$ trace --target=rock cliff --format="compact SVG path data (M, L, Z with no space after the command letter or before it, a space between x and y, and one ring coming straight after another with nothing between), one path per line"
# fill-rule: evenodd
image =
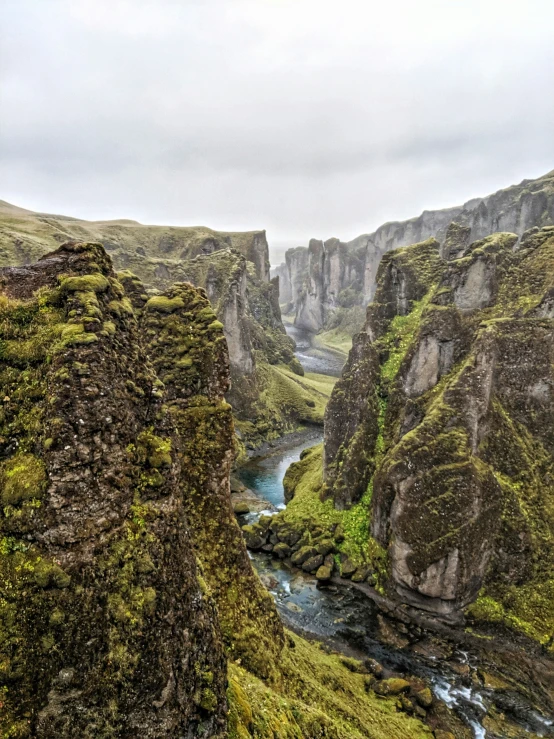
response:
M2 269L0 372L3 399L1 441L0 655L2 693L1 734L10 737L176 736L190 730L201 736L224 736L226 723L224 648L214 602L203 587L179 482L183 473L174 423L164 404L163 386L146 356L132 306L100 245L67 243L31 267Z
M287 372L300 373L301 369L294 357L294 342L287 337L281 318L278 296L278 281L270 278L268 243L264 232L224 233L201 227L196 228L145 226L132 221L88 222L62 216L34 213L0 202L0 265L28 264L68 238L101 242L109 253L116 268L131 279L135 274L144 285L143 293L150 294L164 290L174 282L189 281L205 289L223 326L229 349L232 382L227 396L242 427L240 432L246 444L252 445L294 428L301 419L322 423L322 413L309 411L299 413L289 405L280 403L281 394L275 397L273 391L275 383L270 381L278 372L278 384L287 386L285 395L297 397L300 389ZM308 396L310 403L318 404L318 398L309 387L299 393Z
M525 180L518 185L507 188L484 198L476 198L461 206L435 211L425 211L418 217L406 221L386 223L371 234L364 234L345 244L333 238L324 243L312 240L308 248L298 247L287 252L285 265L292 294L291 298L296 314L295 324L303 328L314 331L343 324L346 331L349 322L341 315L333 317L342 308L367 304L373 297L376 285L375 280L380 261L384 254L393 249L422 241L432 237L444 243L449 225L454 221L467 230L467 244L495 232L512 232L520 236L531 227L554 224L554 171L536 180ZM282 297L281 303L289 302Z
M355 340L343 378L337 383L326 413L323 498L331 498L338 509L356 506L363 498L370 501L371 534L388 551L388 582L403 601L444 616L457 616L479 596L472 615L492 616L541 640L554 630L554 593L553 566L554 438L551 420L554 407L554 227L533 228L519 239L516 233L498 233L465 246L468 233L456 228L450 234L449 260L441 259L438 241L432 240L387 253L380 262L375 300L369 307L365 327Z
M253 571L230 506L229 471L234 449L233 416L224 398L229 382L228 351L222 327L203 290L182 282L150 297L135 275L115 272L101 244L69 242L31 266L0 269L0 497L0 735L17 739L164 737L195 737L206 739L270 739L275 736L316 738L371 735L377 738L422 739L431 735L418 716L395 712L396 695L377 697L367 686L367 670L284 631L272 600Z

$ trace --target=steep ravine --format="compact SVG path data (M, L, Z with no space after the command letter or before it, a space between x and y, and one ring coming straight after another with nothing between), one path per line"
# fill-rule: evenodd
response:
M390 668L429 677L436 697L454 705L476 737L553 736L554 668L549 630L552 603L549 599L551 497L551 426L546 415L552 396L552 291L554 287L553 227L528 231L515 251L517 235L497 234L470 245L453 234L445 253L433 239L389 254L381 265L376 302L369 308L365 331L356 337L345 372L334 390L326 416L323 476L321 446L297 448L297 457L281 481L282 455L252 461L242 474L245 483L255 487L282 511L268 518L269 511L249 515L244 531L254 561L287 624L330 640L342 650L354 646ZM399 523L400 508L391 508L390 495L404 496L412 484L410 515L401 526L411 525L424 558L406 557L407 567L415 568L442 546L458 546L462 568L438 567L432 576L411 579L413 594L406 589L405 572L396 565L401 538L390 533ZM428 485L447 533L450 526L456 538L438 536L424 517L438 513L426 503ZM474 487L463 455L465 434L477 437L468 456L477 471ZM487 505L487 464L498 484L495 506ZM470 551L480 543L489 553L481 567ZM466 538L458 535L456 504L472 509L460 519ZM475 598L481 582L486 587L464 617L462 609ZM528 526L528 533L515 542L512 531ZM388 484L391 469L404 475ZM481 485L483 490L475 505L469 504ZM522 456L536 444L535 458ZM504 408L498 429L498 407ZM449 594L453 583L461 592ZM480 346L488 341L488 355Z
M136 277L115 273L110 257L99 243L67 242L34 264L0 270L0 566L0 735L6 739L181 739L365 739L430 739L431 734L419 715L397 710L398 695L378 696L370 687L367 669L284 629L273 600L255 574L231 508L229 470L235 452L233 416L224 396L229 384L228 347L221 327L203 289L181 282L150 298Z
M279 612L285 624L294 631L312 638L322 639L332 648L346 655L375 660L392 674L419 676L431 686L435 698L454 710L476 739L509 736L515 737L554 736L553 723L529 696L504 684L486 650L480 650L477 638L474 643L452 629L434 633L432 629L411 624L405 615L397 613L375 594L370 597L363 587L338 578L332 583L319 583L314 576L261 551L253 551L249 555L262 580L274 598ZM312 434L294 447L275 450L260 457L254 457L240 469L239 476L242 482L258 496L262 510L238 516L242 524L258 522L260 515L270 515L284 507L283 479L288 466L299 459L302 451L319 440ZM235 501L245 498L237 492ZM501 715L509 717L506 723Z

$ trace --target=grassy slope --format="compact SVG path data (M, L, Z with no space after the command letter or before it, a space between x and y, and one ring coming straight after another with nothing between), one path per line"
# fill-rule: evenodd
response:
M288 644L282 652L280 684L270 686L254 677L235 663L229 663L229 682L228 695L230 708L229 721L230 739L275 739L315 739L320 737L330 739L422 739L433 736L432 731L418 720L397 712L395 699L382 699L365 690L365 676L352 672L345 667L338 656L326 653L319 645L288 634Z
M323 484L323 465L322 460L323 444L311 448L300 463L301 467L300 480L295 489L294 496L285 509L279 515L283 520L288 522L297 530L312 529L317 526L329 527L334 524L340 524L345 540L338 545L341 552L348 555L355 564L371 563L378 573L384 565L386 554L369 534L371 495L365 497L350 509L341 511L335 509L331 499L321 501L320 494Z
M257 366L257 372L262 390L258 407L258 414L255 422L236 420L236 426L244 436L254 439L258 430L260 442L267 438L276 438L282 433L295 430L303 423L323 425L324 411L337 378L308 372L303 376L296 375L286 364L272 365L259 362ZM276 417L282 419L280 429L276 431L275 424Z

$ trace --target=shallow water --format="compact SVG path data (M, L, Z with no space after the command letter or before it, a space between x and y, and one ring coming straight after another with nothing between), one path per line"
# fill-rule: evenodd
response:
M254 457L239 469L238 475L241 481L249 488L256 492L258 496L267 501L279 509L285 507L284 500L283 481L286 471L291 464L299 459L300 454L303 450L321 442L323 438L323 430L318 430L306 433L306 438L289 449L284 449L278 452L272 451L262 456Z

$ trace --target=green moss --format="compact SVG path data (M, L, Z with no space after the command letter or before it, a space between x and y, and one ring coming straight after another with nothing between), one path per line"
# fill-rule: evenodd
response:
M98 341L98 337L95 333L86 332L83 323L76 323L74 324L68 324L61 330L61 342L62 346L75 346L91 344Z
M128 298L124 297L123 299L119 300L111 300L108 304L108 309L114 314L119 317L130 316L134 315L133 306Z
M415 338L420 325L423 312L429 303L435 288L431 287L423 299L414 303L410 312L406 315L396 315L389 324L387 332L378 342L378 350L385 351L388 355L386 360L381 366L381 374L382 382L388 385L394 381L408 350Z
M341 540L336 543L337 548L357 565L368 564L379 573L385 570L385 552L370 535L369 525L372 488L371 484L360 502L346 510L335 510L332 499L320 500L323 483L322 444L311 448L295 466L294 474L296 482L294 486L294 496L287 505L286 509L278 515L278 519L290 524L294 530L308 533L312 531L325 531L324 536L333 540L337 530L341 532Z
M417 720L396 711L396 698L381 698L366 690L364 676L348 669L338 656L328 654L318 645L291 635L281 657L281 676L278 683L270 687L233 662L228 667L229 739L322 739L361 739L369 736L375 739L432 739L432 731Z
M86 293L90 292L97 293L105 292L110 286L109 280L103 274L89 274L81 276L68 277L61 279L60 284L62 291L69 292L75 292Z
M164 296L154 296L148 300L145 306L147 310L169 314L174 312L179 309L184 308L185 304L183 300L178 296L171 299Z
M27 500L41 498L46 485L46 474L43 462L32 454L18 453L4 464L1 472L2 482L2 505L17 505Z

